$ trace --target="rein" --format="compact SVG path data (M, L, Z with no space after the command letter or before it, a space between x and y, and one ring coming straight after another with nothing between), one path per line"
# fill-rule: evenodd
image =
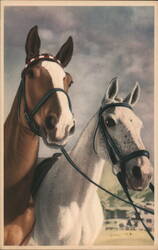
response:
M134 203L129 194L125 179L125 163L130 160L136 157L143 156L149 158L149 152L146 150L138 150L131 153L127 155L122 155L119 149L108 132L107 128L104 123L102 115L104 111L105 111L109 108L113 107L117 107L119 106L132 109L132 108L129 104L125 103L110 103L112 104L107 104L103 107L100 108L99 113L99 119L96 130L94 134L93 146L95 153L96 151L94 145L95 136L99 127L105 140L109 155L113 164L119 163L121 168L121 170L117 175L118 180L124 191L128 199L128 201L114 194L95 182L90 178L83 172L80 169L73 161L65 149L62 145L53 144L49 143L45 139L45 137L44 133L42 137L43 137L45 141L47 146L52 148L54 146L59 149L63 154L69 163L71 167L72 167L81 175L87 180L98 188L121 201L125 202L126 204L130 205L134 208L136 216L140 220L149 236L154 240L154 236L151 233L148 228L144 223L137 209L137 208L151 214L154 214L154 211L152 209L148 209L140 206ZM154 188L153 184L150 183L149 187L154 193ZM35 190L36 194L38 190Z
M48 147L60 149L63 154L71 166L81 175L87 180L94 185L103 191L109 194L115 198L126 203L126 204L130 205L134 208L136 216L140 221L153 241L154 237L151 233L148 228L143 221L137 209L139 209L151 214L154 214L154 210L145 208L134 203L128 191L128 188L125 179L125 163L136 157L144 156L149 158L150 156L148 151L143 149L135 151L126 155L123 155L109 133L104 121L102 114L108 109L114 107L121 107L128 108L133 110L131 106L127 103L110 103L100 108L99 113L99 117L97 127L94 134L93 143L93 148L95 153L97 153L95 149L95 139L98 129L100 129L106 144L110 158L113 164L114 165L119 163L121 170L117 175L118 180L124 191L128 199L128 201L114 194L106 189L95 182L84 173L80 169L73 161L67 152L62 145L52 143L48 143L42 130L43 129L37 130L42 137ZM32 116L36 113L49 97L55 91L51 90L46 94L32 111L28 116L27 112L28 117ZM39 185L34 187L34 183L32 186L32 193L35 198L35 196L39 187L48 171L50 170L50 166L46 172L45 170L40 179ZM152 183L150 183L149 187L154 193L154 187ZM65 93L68 99L70 110L71 108L71 103L67 93ZM63 90L57 89L60 91L64 92ZM28 120L28 121L30 125L30 121ZM38 173L38 166L37 171Z
M134 203L130 196L129 191L128 193L127 185L124 183L125 179L121 177L123 176L120 174L118 174L117 177L127 197L129 201L126 200L111 192L106 189L94 181L90 178L82 171L80 169L73 161L67 152L64 148L63 146L59 145L55 147L57 147L59 148L69 163L71 167L72 167L82 176L91 183L101 190L107 193L117 199L124 202L125 203L132 206L134 208L136 216L140 220L144 227L147 233L148 233L152 240L154 240L154 236L151 233L148 228L143 221L143 220L140 216L139 212L138 212L137 208L141 210L154 215L154 211L152 209L148 209L138 205ZM34 191L34 195L38 193L37 192L38 190L33 189ZM46 174L45 172L45 174L41 180L40 185L43 180L43 179ZM39 189L39 186L38 187Z
M33 133L39 136L42 136L40 132L40 130L41 130L39 126L36 122L34 118L35 115L46 102L52 95L52 94L57 92L61 92L65 94L68 100L69 107L71 112L72 112L72 107L70 99L67 93L64 89L60 88L53 88L48 91L39 101L32 110L33 111L29 111L26 98L25 90L25 86L24 73L27 69L29 67L40 61L50 61L58 63L60 65L61 65L59 60L56 60L55 57L45 54L47 55L41 55L35 58L30 59L27 63L24 68L24 70L22 73L22 77L19 88L18 95L18 112L20 116L20 106L22 97L23 95L24 101L24 115L27 122L30 128Z
M63 154L72 167L79 172L80 176L81 175L90 182L96 186L103 191L107 193L115 198L116 198L121 201L122 201L127 204L130 205L132 205L131 202L128 201L120 197L115 194L114 194L103 187L95 182L90 178L81 170L80 169L73 161L63 146L59 146L60 149ZM134 203L135 207L139 208L139 209L151 214L154 214L154 211L152 209L148 209L143 207L136 204L135 205Z

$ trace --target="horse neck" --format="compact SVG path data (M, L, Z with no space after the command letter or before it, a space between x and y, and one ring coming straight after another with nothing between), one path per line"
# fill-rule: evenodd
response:
M96 127L98 122L97 115L96 115L92 117L92 118L88 123L87 125L81 134L79 139L78 140L76 145L72 150L70 154L73 159L77 162L79 163L80 167L83 171L88 171L88 173L91 169L91 165L93 169L93 166L94 168L96 164L94 163L97 163L97 167L102 161L98 155L94 152L93 144L93 140Z
M72 150L70 154L71 157L76 164L84 173L94 181L98 183L100 182L101 177L103 168L105 161L99 157L98 156L94 151L93 146L93 140L94 134L97 124L97 116L95 115L90 121L87 126L82 133L76 145ZM96 187L87 180L76 171L72 168L66 160L62 158L62 162L60 165L62 168L61 171L65 179L65 176L67 176L67 186L69 194L72 192L72 194L75 198L74 197L75 201L77 199L82 203L85 198L90 196L95 190L96 192ZM73 189L72 191L72 187L73 185Z
M24 127L20 122L18 116L18 93L17 93L15 98L10 112L6 120L4 128L4 143L5 151L4 149L5 157L5 175L6 181L5 185L13 185L26 175L27 175L30 169L34 164L36 160L39 146L39 141L38 137L33 134L29 129Z

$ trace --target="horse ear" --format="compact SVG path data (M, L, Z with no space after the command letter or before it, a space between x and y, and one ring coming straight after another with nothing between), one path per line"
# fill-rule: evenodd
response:
M110 82L108 87L106 91L105 98L105 99L110 100L114 100L117 95L118 91L118 80L116 76L115 78L113 78Z
M35 57L39 55L39 52L41 43L38 33L38 26L33 26L35 27L32 27L27 36L25 47L26 55L26 62L33 57Z
M124 100L124 102L126 102L130 104L132 106L133 106L138 102L140 95L140 86L138 82L137 81L132 91Z
M107 89L106 90L105 95L102 100L102 105L104 105L104 103L110 102L114 100L118 93L118 81L117 77L116 77L112 79L109 84Z
M56 56L56 59L60 61L63 67L66 67L69 62L70 62L73 52L73 41L71 35L68 39L63 45L60 49Z

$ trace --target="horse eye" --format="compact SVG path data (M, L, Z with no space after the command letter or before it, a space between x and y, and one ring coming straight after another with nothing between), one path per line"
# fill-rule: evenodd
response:
M108 117L105 121L106 126L109 127L114 127L116 124L115 120L109 117L109 119Z

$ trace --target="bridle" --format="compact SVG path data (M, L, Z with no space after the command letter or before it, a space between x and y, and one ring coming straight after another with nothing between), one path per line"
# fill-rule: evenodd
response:
M25 66L23 71L22 72L21 80L18 92L18 112L20 115L20 107L22 96L24 99L24 115L27 122L31 131L35 134L39 136L42 136L40 127L37 123L34 118L35 115L46 102L52 95L52 94L57 92L61 92L65 94L68 100L69 107L71 112L72 112L72 107L70 99L67 93L64 89L60 88L53 88L48 91L39 101L31 111L29 111L26 98L25 89L25 73L29 67L39 62L40 61L50 61L58 63L61 67L62 66L59 60L55 60L57 59L51 55L45 54L41 55L37 56L39 57L32 58L29 60Z
M134 158L142 156L149 158L150 156L148 151L143 149L134 151L133 152L126 155L123 155L117 145L108 131L108 129L104 121L103 114L105 112L109 109L115 107L122 107L127 108L133 110L133 109L129 104L124 102L119 102L121 103L112 103L106 104L102 107L100 108L99 112L99 116L97 129L100 128L100 130L103 136L105 143L107 147L108 153L113 164L113 165L118 164L120 164L120 166L124 166L124 164ZM96 153L95 147L95 143L94 143L93 144L94 150ZM96 133L95 131L94 141L95 142L95 139Z

